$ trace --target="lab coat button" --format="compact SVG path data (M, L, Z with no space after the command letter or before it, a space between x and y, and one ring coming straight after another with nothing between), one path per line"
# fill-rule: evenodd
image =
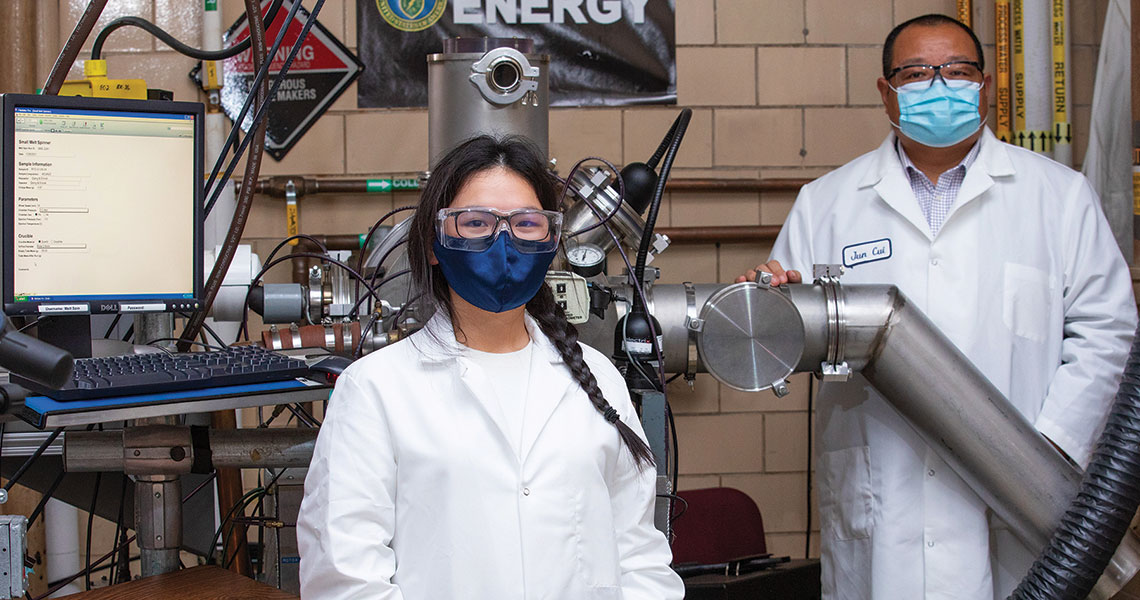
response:
M932 260L931 258L930 264L933 266L938 266L939 264L939 259L935 258L933 258Z
M522 491L522 492L524 496L528 496L530 495L530 491L528 487L524 487Z
M929 540L928 542L927 540L927 546L932 548L934 546L934 542L933 540Z
M928 472L928 476L932 477L935 475L935 471L932 469L931 468Z

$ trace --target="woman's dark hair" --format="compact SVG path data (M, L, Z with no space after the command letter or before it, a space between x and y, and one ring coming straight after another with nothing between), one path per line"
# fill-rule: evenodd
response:
M430 264L430 250L436 235L436 216L439 210L449 206L463 186L475 175L497 168L506 169L524 179L533 189L543 209L558 210L559 188L557 181L547 169L541 152L528 140L517 136L495 137L483 135L464 142L439 159L422 193L408 236L408 255L413 286L434 304L437 310L445 310L457 332L462 332L456 320L449 287L439 266ZM558 351L575 380L587 394L594 407L605 419L616 427L624 443L639 466L653 464L653 457L646 443L627 425L620 420L620 416L604 397L595 377L583 357L576 328L567 321L563 310L556 302L548 286L542 285L534 298L527 302L526 309Z

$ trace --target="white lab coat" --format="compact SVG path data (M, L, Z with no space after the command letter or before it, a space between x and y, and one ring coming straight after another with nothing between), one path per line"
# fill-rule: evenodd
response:
M604 420L571 376L558 353L528 315L527 326L534 344L520 458L508 440L500 405L480 366L459 354L450 322L438 312L424 331L355 362L339 377L316 444L298 520L302 598L311 599L460 600L655 600L683 598L683 582L670 568L671 552L663 534L654 527L655 469L637 470L615 427ZM583 345L583 353L604 394L629 426L645 437L621 377L603 355Z
M1137 319L1129 273L1089 183L1082 175L1032 152L999 142L987 128L980 139L981 149L940 232L932 236L898 158L893 132L879 148L803 187L770 256L811 279L812 264L848 263L842 284L889 283L897 285L1035 426L1081 464L1086 464L1118 384ZM989 526L984 503L942 462L909 425L864 379L822 386L817 409L818 479L821 518L824 597L849 599L956 598L975 600L992 598ZM997 556L998 569L1019 580L1028 564L1003 563L1003 550Z

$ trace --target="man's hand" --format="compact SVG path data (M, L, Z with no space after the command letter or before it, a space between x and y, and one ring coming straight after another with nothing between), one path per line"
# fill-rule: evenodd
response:
M737 283L748 281L756 281L758 272L766 272L772 274L772 279L770 284L776 286L791 283L802 283L802 277L799 271L793 270L785 271L778 261L773 260L749 270L743 275L736 278Z

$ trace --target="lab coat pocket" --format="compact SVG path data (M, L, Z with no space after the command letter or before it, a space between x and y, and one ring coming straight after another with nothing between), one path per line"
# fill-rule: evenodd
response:
M1047 325L1050 287L1048 274L1040 269L1014 263L1004 263L1004 269L1002 318L1005 325L1015 335L1039 343L1045 340Z
M869 447L864 446L822 453L820 461L820 473L825 484L821 485L820 512L825 534L837 540L851 540L868 538L873 528L873 497L871 487Z

